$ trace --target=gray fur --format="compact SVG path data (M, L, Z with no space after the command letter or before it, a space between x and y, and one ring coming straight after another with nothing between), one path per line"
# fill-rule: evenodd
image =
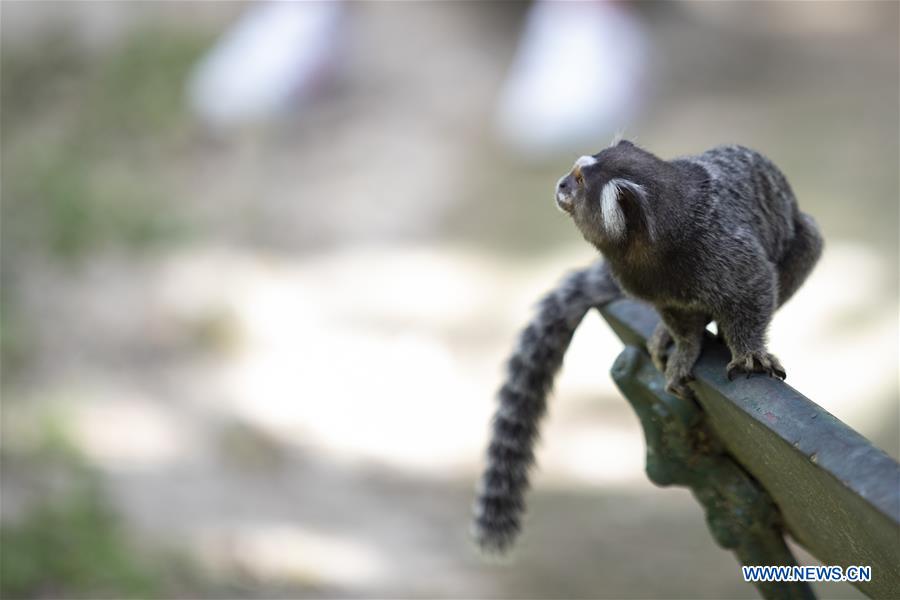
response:
M597 261L591 267L569 274L559 286L540 301L536 316L520 334L517 346L506 365L506 379L498 394L499 406L492 421L492 438L487 453L487 466L479 486L475 509L474 538L485 551L503 552L510 546L521 527L521 515L525 509L524 494L528 487L528 472L534 461L533 447L538 435L538 424L546 409L546 399L575 330L591 307L601 306L621 295L604 261Z
M504 551L519 531L539 418L545 413L545 399L575 329L590 306L598 306L618 296L618 287L626 294L654 305L662 321L647 345L656 366L665 372L668 391L689 398L691 372L700 352L704 329L713 320L732 355L727 375L759 373L785 378L785 371L766 347L766 333L774 311L795 293L822 254L823 240L813 219L800 211L789 184L779 169L761 154L740 146L720 146L696 156L665 161L627 141L622 141L594 155L595 163L583 160L557 183L556 200L558 207L570 214L583 236L602 253L606 261L571 276L542 302L538 315L524 331L508 366L507 381L500 390L487 466L476 505L476 539L484 549ZM603 191L613 181L617 206L603 206ZM606 222L612 214L617 222Z
M766 331L774 310L786 301L807 277L822 251L822 239L814 221L799 210L791 188L781 171L761 154L740 146L719 146L699 155L665 162L625 140L595 155L597 162L563 178L557 185L564 190L567 210L586 239L598 248L609 261L612 273L626 294L654 304L663 322L648 344L655 363L665 370L669 391L689 397L688 384L707 323L714 320L732 353L727 375L761 373L785 377L785 373L776 357L766 351ZM617 184L620 213L626 216L625 236L620 234L621 225L604 223L605 210L597 210L598 195L610 181L624 179L640 187L642 194Z

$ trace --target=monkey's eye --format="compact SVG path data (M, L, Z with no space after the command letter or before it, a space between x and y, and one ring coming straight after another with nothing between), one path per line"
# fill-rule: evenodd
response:
M581 171L581 169L576 169L574 173L574 176L575 180L579 185L583 185L584 181L583 175Z

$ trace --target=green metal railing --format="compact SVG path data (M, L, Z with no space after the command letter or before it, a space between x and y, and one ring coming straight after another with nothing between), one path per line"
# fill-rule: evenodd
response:
M743 565L796 565L796 561L783 540L786 533L826 565L872 566L871 582L850 582L872 598L900 598L900 465L842 422L780 380L759 376L728 381L724 371L730 355L726 347L710 335L694 371L696 380L690 384L697 402L679 399L665 392L664 377L652 364L644 348L659 319L651 307L629 300L618 300L599 311L626 346L612 367L612 377L637 414L646 435L648 477L657 485L687 485L704 508L711 532L718 545L733 551ZM774 583L755 584L764 598L815 598L808 583Z

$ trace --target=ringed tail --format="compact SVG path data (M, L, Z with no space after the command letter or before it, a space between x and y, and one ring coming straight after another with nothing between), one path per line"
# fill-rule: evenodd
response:
M539 423L546 411L546 400L575 331L590 308L602 305L620 296L621 292L610 274L606 262L598 261L589 267L569 274L560 285L539 302L536 316L519 335L517 346L506 364L506 378L497 395L499 405L493 418L486 468L478 486L474 510L474 539L482 550L489 553L502 553L510 548L521 528L522 516L525 510L525 493L529 487L528 474L534 462L534 447L539 435Z

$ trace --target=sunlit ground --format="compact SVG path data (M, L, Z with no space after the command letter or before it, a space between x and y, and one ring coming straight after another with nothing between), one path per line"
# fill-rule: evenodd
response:
M178 381L168 385L189 391L185 415L176 418L140 380L76 362L44 393L68 406L82 446L92 457L113 469L177 463L203 449L196 427L205 428L208 414L258 427L284 443L357 464L373 462L431 477L466 474L477 468L493 403L488 392L500 384L500 362L511 345L512 332L530 316L530 299L538 297L536 282L555 283L557 276L585 259L580 247L522 268L514 262L485 261L458 249L429 246L372 249L287 261L257 253L248 255L212 249L176 257L126 274L107 264L108 274L68 289L72 344L97 331L117 330L122 338L104 342L125 352L176 344L185 327L221 328L212 355L189 365L160 365ZM778 316L772 328L771 345L790 368L790 383L856 429L878 434L886 415L872 413L870 406L893 392L897 377L895 354L896 309L878 307L877 290L884 265L864 247L844 243L831 247L804 289ZM621 345L596 315L591 315L577 334L558 385L547 439L558 425L567 431L542 459L548 473L618 486L641 479L641 440L620 431L622 424L580 419L587 403L620 404L607 372ZM141 298L122 299L121 323L109 308L124 289L146 288ZM633 461L603 469L604 457L630 454ZM867 378L824 378L822 373L870 373ZM855 272L853 287L831 284L846 272ZM867 318L851 328L846 323L862 313ZM85 400L70 407L67 396L85 396Z

